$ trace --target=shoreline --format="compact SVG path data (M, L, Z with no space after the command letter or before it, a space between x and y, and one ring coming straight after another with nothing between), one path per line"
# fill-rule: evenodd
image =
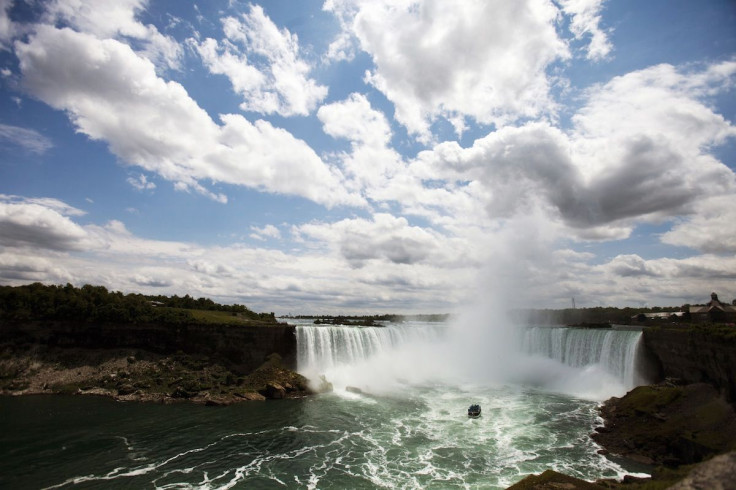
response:
M304 376L282 366L279 354L271 354L262 365L248 373L234 371L205 356L179 353L167 355L129 349L89 349L37 348L21 352L4 350L0 359L0 395L9 396L66 394L71 395L108 397L118 401L168 404L186 402L214 406L271 399L298 398L316 393Z
M736 410L712 385L704 383L679 384L672 379L661 383L638 386L621 397L613 397L598 405L603 424L596 426L590 436L602 449L598 452L611 460L620 459L649 468L650 477L644 478L628 474L621 480L603 479L592 482L578 479L552 470L536 475L531 475L511 486L507 490L522 490L558 488L578 489L607 488L611 489L666 488L698 488L731 488L736 466ZM689 487L685 482L696 481L699 486Z

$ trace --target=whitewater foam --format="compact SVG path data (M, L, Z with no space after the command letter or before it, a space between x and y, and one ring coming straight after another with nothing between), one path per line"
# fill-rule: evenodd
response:
M506 384L529 386L595 400L600 400L625 393L640 381L636 372L636 360L641 334L637 331L534 327L499 330L504 344L490 341L492 335L486 334L477 338L456 338L468 332L441 325L415 323L410 325L394 324L383 327L297 326L298 370L314 380L324 374L340 394L349 386L355 386L367 393L384 395L405 389L409 386L430 386L437 383L455 386L502 386Z

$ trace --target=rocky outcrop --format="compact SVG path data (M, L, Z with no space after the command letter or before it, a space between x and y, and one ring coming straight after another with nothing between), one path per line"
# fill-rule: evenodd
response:
M7 323L0 325L0 344L10 344L17 347L36 345L54 348L107 349L140 349L164 355L180 352L190 355L206 356L237 373L248 373L259 367L270 353L278 353L285 368L294 369L296 364L296 339L294 326L283 324L275 324L264 326L246 326L207 324L172 325L142 324L82 324L71 322L27 322L23 323Z
M253 325L194 324L172 325L144 324L93 324L56 321L48 322L0 323L0 393L13 395L43 393L85 394L108 396L125 401L147 401L164 402L188 401L210 405L225 405L240 401L299 397L312 392L305 378L294 371L296 364L296 338L294 326L274 323Z
M736 402L736 327L707 325L697 326L675 326L646 327L643 331L644 345L649 355L655 359L658 364L661 378L677 378L683 383L707 383L715 387L723 397L732 403Z
M700 383L683 386L654 385L637 387L622 398L610 398L600 409L605 424L591 436L609 452L645 464L666 465L672 467L696 463L710 457L736 448L736 414L732 406L723 400L712 386Z
M139 350L133 355L127 350L34 347L27 351L3 352L0 361L0 395L57 394L105 396L121 401L138 401L163 403L190 402L214 406L225 405L248 400L280 399L300 397L313 393L306 378L295 372L282 366L280 355L273 353L260 367L245 375L236 374L208 357L183 354L161 355Z
M538 475L529 475L506 490L599 490L604 488L602 486L562 474L552 470L548 470Z
M724 490L733 489L736 484L736 452L731 452L713 458L697 466L682 480L670 487L669 490L701 490L705 489L714 490Z

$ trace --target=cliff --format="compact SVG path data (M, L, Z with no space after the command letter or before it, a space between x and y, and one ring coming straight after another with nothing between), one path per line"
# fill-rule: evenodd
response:
M0 323L0 394L11 395L64 393L108 396L125 401L152 401L166 403L185 400L212 405L224 405L241 401L300 397L314 392L306 378L293 371L296 363L296 338L293 326L275 323L243 325L197 324L169 325L145 324L96 324L65 322L36 322L8 323Z
M712 386L702 383L674 386L665 384L637 387L621 398L611 398L602 405L600 412L606 424L602 427L598 427L592 437L609 452L640 463L662 465L674 467L696 463L713 456L736 448L736 414L733 407L721 398Z
M173 354L179 352L192 355L206 356L237 373L248 373L259 367L271 353L280 354L284 367L294 369L296 364L296 339L294 327L286 324L274 324L262 326L203 324L169 325L145 324L84 324L57 321L46 322L3 323L0 327L0 344L10 344L17 347L36 345L54 348L106 349L140 349L159 354Z
M661 378L676 378L682 383L706 383L711 385L727 400L732 403L736 402L736 327L711 325L675 325L652 327L643 329L643 341L649 356L655 359L658 365Z

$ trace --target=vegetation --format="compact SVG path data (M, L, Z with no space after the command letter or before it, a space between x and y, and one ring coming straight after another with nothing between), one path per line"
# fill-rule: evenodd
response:
M400 323L406 321L444 322L449 319L450 314L426 314L410 315L388 314L382 315L370 315L350 316L342 315L338 316L326 315L299 315L293 316L289 315L284 318L305 319L316 320L315 324L372 325L376 322L387 322Z
M664 329L666 332L668 328L676 329L679 331L684 330L690 333L701 334L713 339L715 341L726 341L733 345L734 341L736 341L736 329L733 325L723 324L697 323L683 323L685 324L666 326L656 325L652 327L652 331L659 331Z
M675 312L688 311L690 305L684 305L680 307L658 307L638 308L626 307L622 308L614 307L573 308L559 309L541 309L515 310L511 312L512 317L518 321L534 324L564 324L568 325L595 324L602 325L607 323L620 324L631 324L632 322L652 324L690 321L689 313L679 317L675 316ZM650 318L643 315L651 313L661 314L663 316L656 318Z
M178 325L190 323L241 323L248 321L276 323L274 313L256 313L239 304L229 305L218 304L207 298L194 299L188 295L181 297L175 295L170 297L158 295L150 296L108 291L105 287L88 285L78 288L69 284L62 286L34 284L15 287L9 286L0 286L0 320L11 321L27 321L40 320L73 321L83 323L157 323Z
M694 384L679 386L663 384L637 387L621 398L611 398L601 409L601 413L606 422L607 429L592 436L597 442L613 452L634 459L631 454L646 458L647 462L675 466L695 463L714 455L736 449L736 415L732 406L722 399L714 388L705 384Z

